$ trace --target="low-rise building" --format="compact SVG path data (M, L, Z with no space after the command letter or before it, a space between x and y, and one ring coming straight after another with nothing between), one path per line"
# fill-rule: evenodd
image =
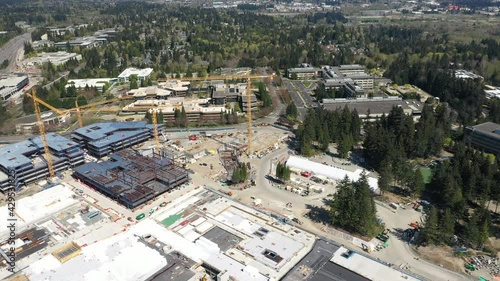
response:
M136 75L139 82L140 81L145 80L149 78L153 71L153 69L151 68L140 69L134 68L126 68L118 77L118 81L121 82L128 82L131 76Z
M335 80L340 81L344 80L344 83L354 83L359 86L365 90L370 90L374 88L375 80L375 76L367 74L365 68L360 65L342 65L333 67L329 66L323 66L321 69L321 75L325 80Z
M22 117L16 119L16 133L31 133L38 130L38 124L36 114L26 116ZM71 117L69 113L62 115L57 114L52 111L46 111L41 114L41 118L46 128L55 127L65 123L68 118Z
M0 78L0 99L5 101L11 97L16 93L24 88L29 82L29 80L27 76L6 76L8 77L4 77Z
M36 137L17 143L8 145L0 148L0 190L5 191L10 188L18 189L23 185L48 176L49 172L47 161L44 155L44 146L40 137ZM83 163L83 153L78 144L60 135L54 133L50 133L46 135L47 142L51 155L50 155L54 171L60 171Z
M117 79L114 78L96 78L92 79L74 79L68 80L67 84L66 84L65 88L74 87L77 89L94 88L101 92L105 91L107 87Z
M318 76L320 72L320 69L309 66L306 67L292 68L291 68L287 70L287 77L290 79L296 77L296 79L309 79L314 78Z
M128 96L132 96L135 100L158 99L166 99L173 94L172 93L171 91L160 88L153 86L149 86L151 87L143 87L136 89L129 90L127 93Z
M173 95L179 97L185 97L189 89L189 87L191 83L187 81L175 80L169 80L164 82L159 83L159 87L166 90L170 91Z
M363 88L357 85L353 80L349 78L345 78L335 77L336 78L322 80L321 85L322 86L327 90L336 90L343 89L352 97L362 98L362 97L366 96L366 94Z
M500 155L500 125L492 122L487 122L478 125L466 127L465 132L465 142L480 150L498 155Z
M125 148L129 147L147 140L153 138L154 134L152 124L148 124L144 121L139 122L118 122L100 123L94 124L80 128L74 131L71 137L73 141L77 142L81 147L86 149L88 153L98 157L102 157ZM163 124L158 124L160 132L163 128Z
M51 62L55 66L64 64L65 63L72 59L79 61L82 59L82 55L75 53L70 53L63 51L52 53L47 53L43 52L34 57L32 57L23 61L24 66L27 67L41 66L45 63Z
M126 106L121 110L125 113L144 113L148 111L152 108L156 108L162 112L165 123L173 124L175 121L175 111L184 108L189 123L198 123L202 124L207 123L219 123L221 119L221 114L229 112L224 106L219 106L209 105L209 99L188 99L180 97L175 98L171 98L164 100L155 99L145 100L138 100L133 103Z
M470 71L465 70L461 69L463 70L455 70L454 74L456 78L463 79L471 79L475 80L476 79L481 80L485 79L483 77L474 73Z
M361 65L357 64L354 64L350 65L341 65L337 67L337 71L341 74L346 75L344 76L357 75L366 74L365 67Z
M368 98L346 99L341 98L337 99L323 99L323 108L329 110L343 109L346 105L351 110L357 110L359 117L368 121L377 119L383 115L389 114L393 107L402 107L405 114L413 116L415 120L420 117L424 104L415 100L404 100L399 97L390 97L386 98L378 97Z

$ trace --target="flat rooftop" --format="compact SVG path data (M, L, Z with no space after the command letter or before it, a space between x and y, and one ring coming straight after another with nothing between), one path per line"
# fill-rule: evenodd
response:
M71 259L65 263L61 263L57 258L52 255L48 255L33 263L24 271L30 281L61 280L83 281L94 280L146 281L146 280L167 265L167 260L156 250L139 241L140 237L135 237L132 232L127 232L116 235L83 248L80 255Z
M469 127L471 129L474 131L477 131L486 135L487 135L492 138L500 139L500 124L498 124L491 122L487 122L485 123L484 123Z
M210 267L220 272L225 272L239 280L268 280L268 278L280 279L303 257L309 252L315 242L315 236L279 222L267 215L256 211L246 206L223 197L209 190L199 189L197 193L191 194L186 198L178 198L169 204L170 208L155 212L152 216L157 223L148 222L148 227L141 227L159 240L167 244L196 262L206 264ZM167 228L159 226L161 223Z
M0 148L0 166L7 168L5 169L13 168L32 163L32 160L28 157L43 150L43 144L40 136L24 141L8 145ZM59 152L78 147L78 144L73 141L55 133L50 133L46 135L47 142L51 151Z
M136 75L139 77L145 77L150 75L153 71L153 69L151 68L140 69L134 68L127 68L117 77L120 78L127 78L131 76L132 75Z
M148 125L146 121L142 121L138 122L120 122L98 123L94 124L80 128L74 131L74 133L82 135L89 139L95 140L99 140L105 138L109 141L117 141L127 136L123 135L125 131L136 130L142 130L148 128L152 128L153 125ZM113 134L117 132L118 135Z
M19 229L28 224L32 224L43 219L48 218L52 215L78 202L73 196L74 194L69 187L62 185L58 185L39 192L31 196L20 199L16 202L16 212L17 226ZM0 219L6 223L8 220L8 214L7 205L0 207ZM0 229L0 237L3 237L8 234L8 229Z
M341 109L347 106L351 110L355 110L361 115L367 115L368 111L372 114L376 115L387 114L391 111L393 107L400 106L403 110L422 111L424 104L420 102L412 100L407 100L387 98L375 98L371 99L323 99L323 107L328 110L335 110L339 108Z
M399 271L391 268L383 264L352 251L349 250L344 247L340 247L334 254L330 261L362 276L374 281L385 281L389 280L394 281L417 281L420 280Z

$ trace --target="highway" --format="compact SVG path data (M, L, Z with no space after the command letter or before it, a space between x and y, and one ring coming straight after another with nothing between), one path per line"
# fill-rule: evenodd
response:
M12 39L0 48L0 64L5 60L9 60L9 67L0 71L4 72L9 72L13 70L16 64L17 59L18 55L18 51L24 47L24 42L31 41L31 32L27 32Z

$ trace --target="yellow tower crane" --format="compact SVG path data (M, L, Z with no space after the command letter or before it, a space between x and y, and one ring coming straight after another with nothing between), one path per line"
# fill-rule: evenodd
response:
M151 114L154 132L155 144L156 148L156 152L159 154L161 154L161 147L160 142L158 129L157 114L157 109L152 108L150 111Z
M39 105L37 101L36 92L34 88L32 88L31 91L31 96L33 97L34 103L34 108L37 120L37 122L41 139L43 144L44 152L44 157L47 163L49 174L51 178L55 177L55 172L53 166L52 159L50 154L49 147L47 142L45 130L43 120L42 121Z

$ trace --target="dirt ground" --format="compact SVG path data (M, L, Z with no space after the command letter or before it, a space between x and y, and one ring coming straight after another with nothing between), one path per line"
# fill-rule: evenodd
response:
M456 271L461 272L465 272L464 267L464 261L462 258L454 257L452 253L453 252L451 247L445 246L435 247L437 246L430 246L426 247L419 247L417 250L421 258L438 265L442 265L445 268Z

